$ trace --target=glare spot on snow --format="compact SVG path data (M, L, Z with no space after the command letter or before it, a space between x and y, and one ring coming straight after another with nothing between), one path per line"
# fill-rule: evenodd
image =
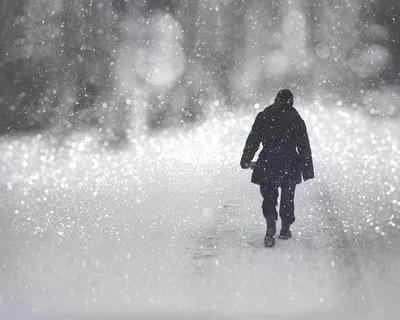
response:
M211 208L205 208L203 211L203 216L207 218L211 217L213 213L213 209Z
M377 91L379 90L369 92L365 95L364 102L367 107L373 115L392 115L396 114L399 110L400 98L400 92L398 88L393 86L389 86L382 91Z

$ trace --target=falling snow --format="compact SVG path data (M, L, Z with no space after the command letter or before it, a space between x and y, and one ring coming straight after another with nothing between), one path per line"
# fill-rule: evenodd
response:
M257 317L272 316L318 318L325 316L397 317L400 288L400 138L398 124L400 97L397 54L399 6L393 1L280 1L85 1L5 0L1 3L0 95L0 317L78 314L203 315ZM264 228L259 190L250 183L249 171L240 169L239 162L244 143L257 113L269 105L276 91L285 85L295 93L295 106L307 124L315 163L316 179L300 185L296 194L296 217L292 241L279 241L271 251L263 247Z

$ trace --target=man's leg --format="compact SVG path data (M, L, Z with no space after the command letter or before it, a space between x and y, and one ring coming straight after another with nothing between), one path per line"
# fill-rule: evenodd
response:
M272 237L276 234L276 221L278 217L277 210L276 210L278 194L278 187L272 183L267 185L261 185L260 188L261 195L263 196L262 211L267 223L267 236Z
M291 238L290 225L294 223L295 219L294 210L294 199L296 184L293 180L281 186L281 199L280 208L279 212L282 223L282 229L280 235L283 238Z

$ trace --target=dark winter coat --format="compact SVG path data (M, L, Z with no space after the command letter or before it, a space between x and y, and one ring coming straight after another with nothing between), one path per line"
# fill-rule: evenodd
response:
M305 122L294 108L290 106L283 106L277 103L275 103L258 114L247 139L241 160L241 167L247 169L262 142L262 148L252 174L252 182L260 185L274 183L281 185L291 180L298 184L303 180L305 181L314 177L313 163L311 150Z

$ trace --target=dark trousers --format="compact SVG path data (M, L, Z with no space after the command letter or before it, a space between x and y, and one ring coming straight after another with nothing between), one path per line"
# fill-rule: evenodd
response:
M277 209L276 209L278 197L278 188L281 187L281 196L279 213L281 220L283 226L289 226L295 221L294 208L294 201L295 189L296 185L295 181L288 181L280 185L274 183L262 185L260 187L261 194L263 197L263 201L262 206L263 214L268 224L268 221L276 221L278 217Z

